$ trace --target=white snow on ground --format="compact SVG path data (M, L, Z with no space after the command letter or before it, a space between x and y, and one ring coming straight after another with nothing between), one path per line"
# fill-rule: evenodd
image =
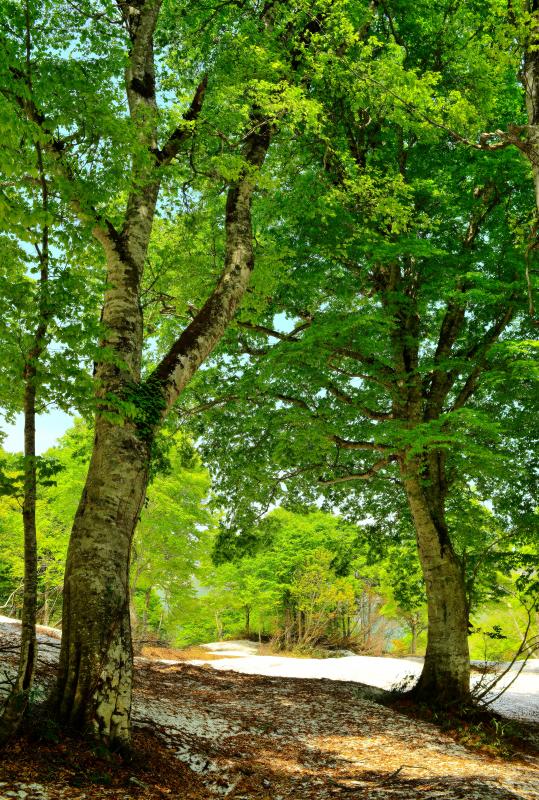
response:
M209 663L212 668L220 670L231 670L243 673L279 677L322 679L357 682L388 689L400 683L409 676L418 676L422 668L421 660L384 657L354 656L321 659L255 655L259 645L245 640L211 643L203 646L214 654L226 654L235 658L224 658L206 662L196 660L193 664ZM516 719L539 721L539 658L528 661L523 671L501 697L492 703L492 708L505 716ZM515 677L515 671L510 671L493 691L494 696ZM477 682L480 678L474 674L472 681ZM486 675L486 681L490 682L492 675Z
M256 642L248 640L237 640L233 641L225 641L203 644L200 646L213 654L221 654L224 656L253 656L259 654L260 645Z
M208 664L216 670L230 670L247 674L280 677L323 679L357 682L388 690L408 678L418 676L422 667L422 659L414 659L349 655L336 658L316 659L258 655L260 645L246 639L225 642L214 642L202 645L210 654L224 656L213 661L193 660L189 663L201 665ZM510 718L539 722L539 659L530 659L522 672L503 695L492 703L492 709ZM50 663L57 661L61 632L57 629L38 625L38 641L40 645L40 658ZM21 621L0 615L0 628L10 630L11 626L19 626ZM493 692L493 697L515 677L516 666L501 681ZM483 679L488 683L494 677L488 673ZM471 678L474 684L481 679L477 674ZM162 660L162 663L175 664L174 660Z

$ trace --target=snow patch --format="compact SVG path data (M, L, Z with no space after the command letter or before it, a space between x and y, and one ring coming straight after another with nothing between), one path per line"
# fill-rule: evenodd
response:
M223 658L208 662L194 660L189 663L197 665L207 664L215 670L229 670L245 674L309 679L325 679L360 683L389 690L409 676L418 677L422 668L422 660L375 657L357 655L323 659L249 655L239 658L242 654L242 647L237 647L234 653L235 658ZM491 708L508 717L519 720L539 721L539 659L530 659L521 673L503 695L492 703ZM513 669L502 681L499 688L495 687L491 696L496 696L514 677ZM473 674L472 686L482 678ZM237 646L244 643L239 642L219 643Z

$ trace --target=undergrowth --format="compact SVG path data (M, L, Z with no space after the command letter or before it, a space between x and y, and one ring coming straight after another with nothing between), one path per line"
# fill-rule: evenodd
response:
M539 725L507 719L487 709L474 705L446 707L438 707L415 701L409 696L399 696L393 693L387 704L406 716L430 722L449 735L457 742L469 749L503 758L513 758L520 753L539 753Z

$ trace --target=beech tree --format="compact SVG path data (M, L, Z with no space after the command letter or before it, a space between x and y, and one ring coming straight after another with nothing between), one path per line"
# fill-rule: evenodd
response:
M452 702L469 699L468 602L457 531L448 527L447 510L451 497L479 476L496 471L507 458L516 473L521 459L513 443L520 438L520 452L532 451L535 431L518 423L528 417L521 405L496 418L488 401L494 386L502 380L509 391L499 408L527 396L526 383L533 380L533 322L526 299L532 277L527 267L525 235L533 205L526 164L516 151L482 132L509 124L524 113L515 70L520 55L515 40L498 61L486 46L486 40L506 41L507 19L488 20L481 11L463 5L448 24L448 10L422 8L410 15L387 6L379 24L389 35L388 49L398 55L390 91L395 103L390 108L382 79L386 65L341 61L339 91L334 91L335 72L324 74L326 116L323 143L314 139L288 167L302 173L301 195L288 196L280 218L267 214L274 245L290 260L289 276L263 315L241 313L235 338L228 337L226 368L199 376L201 396L194 395L188 413L205 409L208 415L200 425L224 504L258 513L288 495L312 501L322 493L330 507L355 508L355 516L409 513L415 528L428 602L428 648L416 694L429 701ZM381 89L379 101L366 102L361 76L367 71ZM253 404L240 435L236 404ZM474 83L481 69L494 81Z
M213 372L198 369L218 345L241 303L240 338L231 337L226 374L217 377L229 397L254 398L268 419L248 415L244 436L229 418L222 442L238 458L225 481L236 481L235 495L260 462L244 455L259 436L272 476L244 493L246 502L263 492L276 500L287 475L308 500L322 490L330 503L343 501L337 487L386 477L396 503L403 487L416 530L429 598L429 648L420 689L427 696L468 697L467 610L462 571L444 515L454 472L465 482L486 457L484 443L501 441L498 428L481 417L491 376L510 369L506 337L527 339L523 302L532 291L528 173L513 144L527 155L533 151L535 94L528 92L529 125L517 131L525 112L516 73L524 51L529 75L535 74L535 6L513 20L496 0L481 7L333 2L229 2L192 6L167 0L82 0L78 3L1 0L0 123L8 131L17 184L23 192L37 177L22 168L16 142L40 148L45 179L57 202L59 228L74 226L95 260L103 280L102 333L94 368L96 418L92 458L71 536L64 589L63 634L56 702L60 719L121 747L129 745L132 659L129 611L129 556L162 426L185 389L196 381L197 402L208 405L216 396ZM285 314L292 326L274 327L274 315ZM255 254L265 270L252 283ZM11 179L11 166L4 159L1 178ZM286 425L291 409L301 421Z
M202 9L150 0L70 4L52 0L45 6L29 1L24 8L8 0L2 4L2 114L26 140L41 142L47 176L62 202L64 214L95 240L94 252L103 265L106 286L101 317L104 332L94 370L97 406L93 452L70 543L64 588L63 633L56 703L61 721L91 731L106 742L120 746L129 744L132 659L128 604L128 564L133 533L144 499L156 431L228 325L247 287L254 263L251 207L260 172L279 121L289 112L298 120L313 114L303 96L304 54L310 45L312 8L308 6L220 4ZM178 324L160 359L142 370L144 342L143 277L155 221L166 209L170 217L205 199L212 190L215 211L224 221L222 256L204 261L211 279L191 301L192 317L184 327ZM32 39L32 87L26 83L22 54L26 38ZM224 209L218 199L226 194Z
M56 199L52 197L45 167L42 143L38 140L20 142L17 135L22 132L2 121L1 126L5 143L0 169L7 176L2 185L1 212L3 230L1 240L3 256L0 278L1 287L0 336L4 362L0 389L2 406L7 417L21 411L24 422L23 455L18 469L12 470L10 479L2 491L17 498L21 507L24 538L24 568L21 643L18 671L0 720L0 742L5 742L17 729L25 713L32 687L37 653L36 634L39 554L37 541L36 508L38 482L42 485L49 483L55 468L52 460L36 456L36 416L50 404L66 408L84 399L90 381L84 380L84 363L88 356L88 343L97 328L93 320L95 294L92 290L94 282L83 259L74 270L64 250L68 243L72 257L77 250L77 242L67 225L58 237ZM24 12L24 57L23 81L28 92L32 91L32 44L29 34L30 18ZM76 353L72 348L76 338Z

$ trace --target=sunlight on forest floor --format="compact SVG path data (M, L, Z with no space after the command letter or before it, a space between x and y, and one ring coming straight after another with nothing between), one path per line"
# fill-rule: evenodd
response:
M470 726L463 741L407 711L406 715L366 698L370 688L352 681L240 674L235 668L255 659L261 665L278 657L252 656L221 659L224 650L218 647L220 660L200 665L145 657L136 661L134 705L133 710L135 761L126 763L93 750L81 741L58 739L51 728L38 737L27 735L6 752L0 769L0 799L43 800L155 800L169 797L178 800L211 800L222 797L232 800L329 800L340 797L402 800L539 800L539 762L533 749L508 740L497 743L486 737L480 725ZM42 633L37 687L42 696L54 680L59 641ZM0 624L2 667L13 670L19 625ZM300 663L305 669L315 660L319 666L357 661L358 656L338 659L281 659L291 667ZM242 649L241 642L219 643L228 654ZM374 659L392 666L398 659ZM191 655L206 647L183 650Z

